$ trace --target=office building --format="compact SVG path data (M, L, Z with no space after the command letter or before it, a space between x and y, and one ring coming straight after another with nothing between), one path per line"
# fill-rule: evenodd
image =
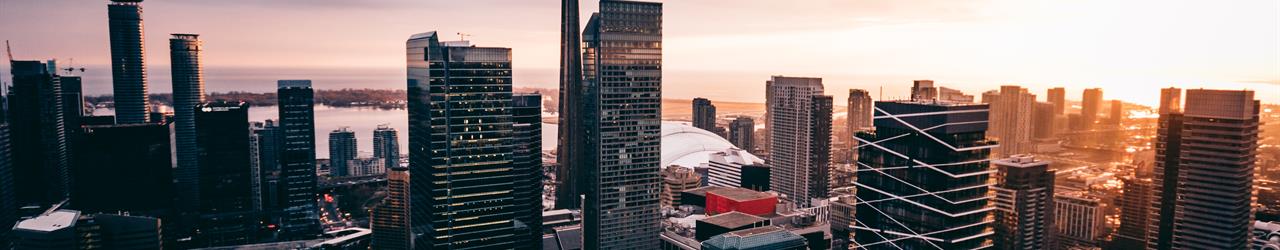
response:
M197 181L199 169L194 120L195 107L205 101L203 75L200 57L202 43L196 34L173 34L169 42L173 86L174 130L174 136L177 163L176 176L178 180L180 193L179 202L184 209L193 209L198 206L199 200Z
M659 245L660 221L659 212L661 123L662 85L662 3L604 0L599 3L600 11L593 15L583 31L583 80L584 92L581 117L583 126L573 128L586 132L583 152L586 158L574 163L587 169L577 169L586 176L581 186L584 197L583 241L586 249L644 249Z
M109 214L91 214L73 210L60 209L46 212L33 218L24 220L13 226L14 249L162 249L161 220L149 217Z
M1035 108L1035 95L1031 94L1025 89L1018 86L1007 86L1001 86L999 94L990 101L990 112L989 121L990 127L988 135L999 140L1000 147L995 149L995 154L999 157L1031 153L1034 146L1032 140L1034 132L1033 125L1033 119Z
M988 196L988 178L994 172L986 161L995 142L986 140L988 106L983 104L943 103L910 101L888 102L876 102L877 115L891 118L875 119L876 131L859 133L855 139L866 145L859 152L856 184L858 205L855 213L857 220L866 226L855 229L854 247L876 249L973 249L987 246L991 240L989 215L994 208ZM918 237L926 235L934 241Z
M1054 106L1052 103L1042 102L1036 102L1034 105L1034 110L1032 116L1032 124L1029 126L1033 129L1032 138L1038 140L1046 140L1054 138L1055 132L1057 128L1056 124L1059 116L1054 113Z
M373 147L374 157L384 160L384 166L389 168L399 166L400 160L400 155L398 135L398 131L386 124L381 124L373 132Z
M749 117L737 117L729 123L729 141L735 146L739 148L750 152L755 150L754 143L754 133L755 128L754 121Z
M278 159L280 172L279 187L280 204L282 211L282 223L280 232L286 238L308 237L319 233L319 215L316 198L316 184L314 94L310 80L279 80L277 89L279 126L281 143Z
M257 171L255 172L258 176L259 190L260 195L256 199L260 205L260 211L269 212L276 211L279 207L278 181L280 176L279 165L279 160L281 144L280 130L274 120L269 119L262 122L253 122L251 126L252 138L256 147L256 151L253 155L256 160Z
M145 124L92 125L83 127L76 147L80 153L76 155L71 173L75 181L72 186L71 199L76 209L90 213L102 213L127 212L157 216L162 216L173 211L175 199L174 166L172 158L171 131L173 124L143 123Z
M472 46L466 41L440 42L435 31L413 35L407 42L408 92L410 160L412 221L415 235L422 235L413 242L418 248L479 249L514 248L513 207L514 182L511 112L511 49L505 48Z
M757 191L771 191L770 185L771 175L770 168L765 164L754 164L750 165L743 165L741 169L741 187Z
M75 152L76 148L72 144L78 140L78 135L84 114L85 110L85 106L83 94L82 79L80 76L71 76L59 75L59 82L61 89L62 109L64 125L63 130L65 140L68 144L67 149L67 159L72 160L75 158Z
M1148 219L1152 201L1153 183L1149 174L1147 175L1127 176L1123 178L1123 193L1118 202L1121 207L1120 224L1111 242L1109 249L1141 249L1147 247L1147 237Z
M1159 249L1246 249L1249 243L1249 225L1252 221L1253 184L1257 159L1260 103L1254 99L1254 91L1192 89L1186 91L1181 111L1174 107L1163 107L1159 109L1170 113L1161 114L1155 143L1156 157L1153 181L1153 201L1148 231L1148 247ZM1176 99L1176 95L1163 95L1163 91L1173 94L1177 89L1162 90L1162 98Z
M1054 194L1054 208L1052 214L1055 235L1054 240L1057 244L1056 249L1069 249L1077 247L1088 248L1098 248L1104 236L1104 209L1100 199L1080 191L1067 191Z
M915 80L911 89L911 93L910 100L919 101L931 101L937 99L937 89L934 85L934 82L931 80Z
M413 238L413 233L411 229L411 222L409 197L410 193L410 173L408 168L392 167L387 170L387 194L380 204L375 205L370 217L372 236L371 246L376 249L392 249L405 250L414 249Z
M701 243L701 249L708 250L801 250L808 249L808 244L805 238L785 229L775 226L765 226L730 232L715 236Z
M830 131L830 96L823 96L823 86L820 78L807 78L774 76L767 83L766 91L767 99L767 123L772 151L767 162L771 169L770 189L786 196L787 201L802 207L808 207L812 198L825 198L828 186Z
M1119 126L1123 121L1126 117L1124 111L1123 102L1119 100L1111 100L1110 105L1110 109L1109 120L1112 125Z
M938 101L948 102L971 103L974 101L974 96L965 94L958 90L938 86Z
M873 127L872 123L873 103L868 91L860 89L850 89L847 104L847 134L851 136L857 132L868 129Z
M511 104L512 122L512 142L513 150L512 171L515 172L513 192L514 216L516 223L516 248L529 248L538 245L542 238L542 213L543 181L544 177L542 157L542 122L541 115L542 96L537 93L521 93L513 95Z
M1094 129L1094 124L1098 122L1098 115L1101 111L1101 107L1103 100L1103 94L1102 89L1097 88L1084 89L1081 105L1082 106L1081 115L1081 127L1084 130L1090 130Z
M254 212L253 189L253 178L250 153L249 105L244 102L223 102L202 103L195 107L194 119L196 127L196 140L199 151L198 156L199 217L198 232L196 238L197 244L212 246L245 244L256 240L251 236L257 231L257 218Z
M329 146L330 168L330 176L337 177L348 176L348 161L356 159L358 146L354 132L345 127L329 132Z
M33 204L43 206L59 202L68 197L70 181L68 148L65 133L61 87L54 62L43 63L38 61L10 61L12 77L12 87L8 89L8 116L10 120L10 136L12 147L15 186L18 202L25 205Z
M709 131L716 131L716 108L709 99L702 98L696 98L692 100L693 126L702 129Z
M586 118L585 101L581 99L587 94L583 82L583 55L581 39L579 0L562 0L561 21L559 93L558 124L555 179L555 209L581 209L581 197L586 176L586 167L595 165L588 160L583 147L586 146L586 133L584 123Z
M710 186L729 187L744 187L743 176L743 167L751 165L764 165L764 160L752 155L744 150L731 148L722 151L710 153L710 158L708 162L708 180L704 181Z
M1049 248L1052 227L1053 202L1055 170L1049 170L1049 162L1038 160L1028 155L1016 155L1009 158L992 161L997 170L995 184L991 189L995 191L995 198L993 246L997 249L1020 249L1033 250Z
M1047 101L1053 105L1054 115L1066 115L1066 109L1069 105L1066 101L1065 97L1066 95L1065 88L1057 87L1048 89L1047 94Z
M123 124L148 122L149 108L147 81L146 74L144 37L142 18L142 0L113 0L108 5L110 48L112 65L113 97L117 122Z
M685 191L699 187L701 182L701 178L693 169L679 166L667 166L661 173L663 179L661 196L660 200L663 207L672 207L681 204L680 194Z

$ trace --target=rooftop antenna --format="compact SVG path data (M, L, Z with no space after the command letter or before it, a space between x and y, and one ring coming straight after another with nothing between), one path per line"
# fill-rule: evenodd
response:
M466 37L471 36L473 35L469 34L459 32L456 34L460 36L460 41L466 41Z

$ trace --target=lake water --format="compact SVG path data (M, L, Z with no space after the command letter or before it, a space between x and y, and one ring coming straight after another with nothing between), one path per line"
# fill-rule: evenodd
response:
M401 154L408 154L408 126L407 109L346 108L318 105L315 109L317 158L329 158L328 133L341 127L347 127L356 133L357 139L358 153L361 157L372 156L372 132L381 124L387 124L398 131L399 146ZM274 120L278 119L278 110L276 106L260 106L249 108L249 120L254 121ZM555 137L556 130L553 124L543 124L543 150L549 150L554 149L556 144ZM110 115L114 112L109 109L100 109L95 111L95 115Z

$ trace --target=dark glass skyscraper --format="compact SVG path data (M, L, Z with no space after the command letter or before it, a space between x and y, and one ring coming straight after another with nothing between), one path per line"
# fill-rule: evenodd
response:
M348 162L357 157L357 141L354 132L344 127L330 132L329 139L330 176L339 177L348 175Z
M113 95L117 123L123 124L138 123L144 123L148 121L149 108L145 61L144 33L143 29L141 0L113 0L108 6L111 57L112 61Z
M516 222L516 249L532 249L540 243L542 236L542 184L543 178L542 157L542 127L541 112L542 96L536 92L527 94L514 94L511 103L512 123L513 168L514 176L514 215Z
M179 204L185 210L191 211L197 207L200 200L198 189L199 182L198 178L199 168L194 117L195 107L204 102L204 85L200 60L200 53L202 44L196 34L174 34L169 43L172 72L173 105L174 111L174 136L177 166L176 173L179 189Z
M417 248L446 249L490 249L513 248L513 181L511 103L511 48L473 47L466 41L440 42L435 32L415 34L406 42L407 52L410 167L411 218L415 235L420 235L414 243Z
M396 167L399 166L400 160L400 154L398 136L398 131L395 129L387 125L379 125L378 128L373 131L373 149L374 157L382 159L386 168Z
M281 135L280 153L278 158L281 173L279 191L282 210L282 222L281 233L288 238L309 236L319 232L319 215L316 198L315 141L314 94L310 80L279 80L277 93Z
M659 215L662 75L662 3L605 0L600 2L600 11L592 16L583 33L583 83L585 94L580 104L582 112L573 118L583 120L583 126L571 129L584 132L583 157L577 169L588 178L578 180L583 183L584 205L583 241L586 249L648 249L659 245L660 219Z
M80 131L81 119L84 115L84 100L82 88L82 78L79 76L58 76L61 89L62 107L65 140L68 144L67 149L67 159L69 159L69 164L75 164L72 162L75 158L75 153L76 149L74 144L78 139L78 135Z
M15 195L15 191L12 160L12 146L9 131L9 124L6 118L7 108L5 97L3 93L0 93L0 225L11 225L16 222L17 216L16 212L18 203ZM12 227L0 227L0 249L9 249L9 233Z
M716 108L709 99L702 98L695 98L692 102L692 107L693 115L692 119L693 121L692 125L695 127L712 132L716 131Z
M555 209L580 209L583 180L590 163L584 154L585 138L587 131L583 130L583 98L586 94L583 84L583 68L578 0L562 0L560 75L558 118L559 120L557 144L556 192Z
M15 188L19 203L46 205L59 202L68 197L70 184L69 163L63 116L63 108L60 83L52 62L48 64L37 61L10 61L13 79L9 97L10 138L12 141Z
M994 172L987 161L994 143L985 139L988 105L982 104L941 103L928 100L920 101L875 102L876 116L887 117L874 119L875 131L860 132L855 138L864 146L859 151L857 179L857 203L856 219L865 226L856 229L855 240L857 247L871 249L975 249L991 245L989 215L994 208L990 203L988 178Z
M253 207L252 170L250 164L250 135L248 117L249 104L242 102L215 102L196 105L194 116L199 154L199 178L200 212L199 232L196 237L198 244L213 246L233 244L245 244L251 242L257 225Z
M171 151L170 124L143 124L98 125L84 126L76 143L77 153L72 171L75 180L72 190L72 203L76 209L91 213L113 213L122 211L153 216L164 216L173 211L175 198L175 191Z

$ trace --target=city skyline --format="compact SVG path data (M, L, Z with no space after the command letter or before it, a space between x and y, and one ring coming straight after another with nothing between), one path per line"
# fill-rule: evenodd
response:
M720 14L698 12L713 1L681 1L673 3L667 21L679 24L666 33L668 98L694 98L699 91L732 86L743 89L735 93L712 93L711 100L763 102L763 87L756 79L773 74L825 77L837 103L843 103L844 88L869 89L875 97L885 85L885 99L904 99L906 92L896 86L910 80L927 79L973 94L1002 85L1021 85L1034 94L1059 85L1068 87L1068 96L1077 97L1084 87L1107 87L1122 100L1154 107L1157 99L1145 93L1165 87L1255 90L1264 103L1280 103L1280 47L1277 2L1260 1L1218 6L1208 3L1129 3L1116 5L1091 2L1029 4L1004 1L954 3L926 1L843 3L823 0L800 6L783 6L767 1L741 1ZM201 33L211 53L204 58L208 81L230 84L210 84L209 91L223 92L232 90L271 91L269 79L317 76L317 89L362 87L400 89L399 40L424 28L445 27L441 36L455 40L457 31L471 34L467 40L513 48L515 87L556 87L556 7L553 2L497 1L445 3L390 0L355 6L334 0L298 7L289 2L220 1L216 3L184 1L147 2L145 36L154 44L146 55L150 93L169 93L168 54L159 45L173 32ZM52 57L86 68L85 91L89 96L111 93L107 25L82 25L106 17L106 9L95 2L42 1L0 3L0 39L11 40L18 58ZM767 47L785 47L792 51L775 60L749 60L743 52ZM509 25L455 14L483 10L501 12ZM451 10L421 21L414 8ZM1089 16L1068 16L1060 10L1101 9ZM794 16L790 19L761 21L748 17L760 15ZM1138 10L1148 13L1143 19L1121 16ZM579 10L584 15L597 4L587 0ZM221 22L223 16L235 17L238 22ZM1232 38L1229 46L1216 38ZM377 12L380 18L359 18ZM29 30L50 30L30 35ZM29 18L45 22L24 23Z

